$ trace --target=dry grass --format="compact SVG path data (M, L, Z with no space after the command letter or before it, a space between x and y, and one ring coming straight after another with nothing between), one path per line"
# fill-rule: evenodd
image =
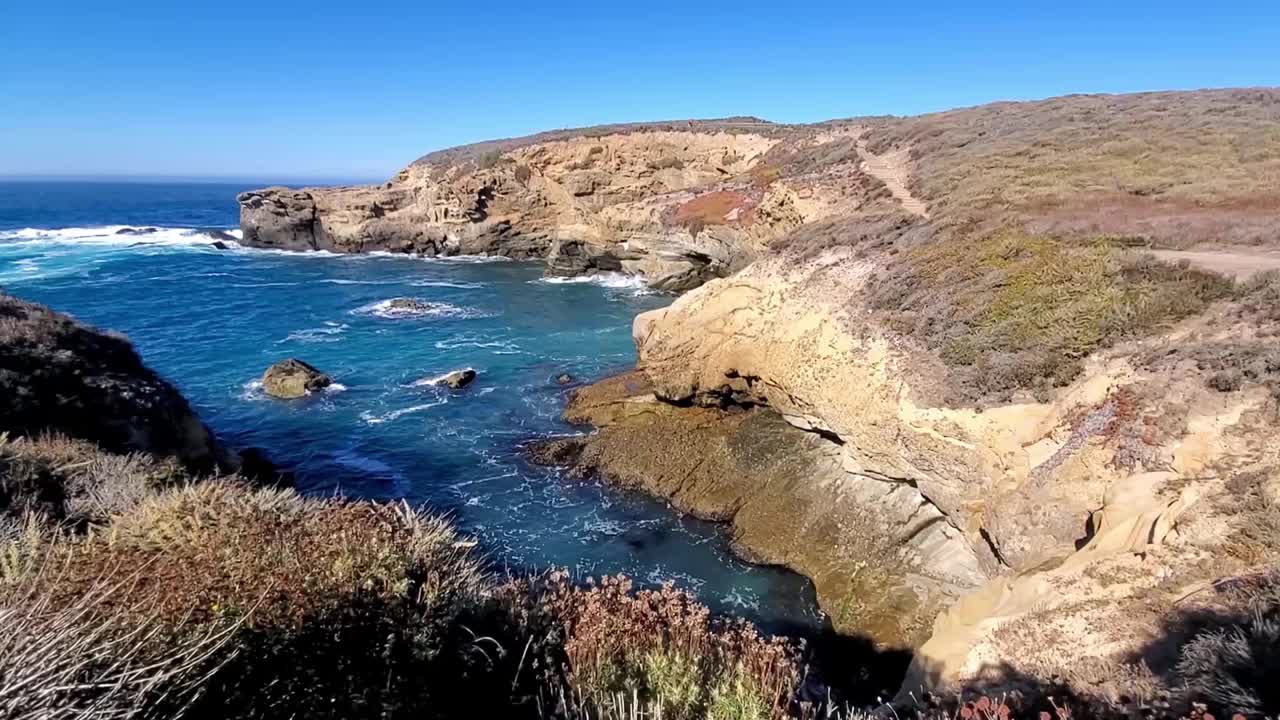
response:
M252 488L232 480L215 480L156 493L80 541L58 546L51 561L67 565L50 592L72 591L116 567L148 567L133 591L146 593L151 587L167 589L154 609L167 619L244 618L248 627L298 628L312 615L327 612L356 597L411 603L433 611L446 609L484 587L483 574L447 521L399 505L306 499L287 489Z
M912 249L872 290L872 304L888 313L889 326L921 340L954 369L954 402L1006 401L1013 391L1026 388L1042 392L1070 381L1078 374L1083 357L1120 340L1145 335L1205 309L1210 302L1232 295L1232 281L1200 270L1163 263L1148 256L1136 256L1108 241L1070 242L1006 232L981 240L935 242Z
M124 632L153 637L161 656L182 651L193 637L219 637L218 673L202 679L191 713L200 716L216 711L218 717L370 717L428 707L453 691L449 682L421 682L460 652L455 619L491 586L480 562L444 520L399 505L306 499L288 490L256 489L233 480L213 480L154 493L103 527L80 536L34 529L10 538L0 552L0 586L40 602L53 616L74 610L90 590L110 582L112 591L94 599L94 608ZM102 651L112 667L126 661L111 654L128 650L127 643Z
M199 632L174 635L170 626L148 617L148 606L158 599L157 595L140 596L122 607L117 595L139 577L136 573L119 580L100 579L66 605L55 605L48 594L32 591L36 584L0 583L0 716L14 720L150 718L173 718L183 713L199 697L209 676L232 656L228 644L235 625L210 626ZM56 573L59 568L46 566L42 572Z
M191 478L177 461L136 453L121 455L104 452L93 444L56 435L11 439L0 432L0 513L17 519L28 513L35 513L48 519L76 526L99 522L135 507L157 490L187 482Z
M877 154L896 146L910 146L915 167L913 192L927 200L936 216L986 219L996 215L1050 216L1063 209L1063 224L1070 226L1070 215L1088 215L1097 223L1093 231L1123 233L1125 228L1142 230L1154 243L1184 245L1182 235L1196 232L1198 223L1257 216L1262 223L1236 242L1276 242L1277 179L1280 175L1280 90L1266 88L1124 95L1076 95L1029 103L1000 103L880 123L870 134L871 148ZM1224 212L1169 225L1140 221L1187 210L1219 207ZM1117 203L1125 210L1108 218L1102 210Z

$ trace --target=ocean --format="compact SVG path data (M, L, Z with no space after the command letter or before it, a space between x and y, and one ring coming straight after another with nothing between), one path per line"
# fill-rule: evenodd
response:
M262 448L275 462L294 471L300 491L312 494L408 501L445 513L476 540L496 565L514 571L566 568L582 577L625 573L644 586L669 581L694 593L714 609L741 614L772 630L803 631L823 625L810 582L788 571L746 564L732 557L727 528L680 516L661 501L524 463L517 446L530 438L580 432L559 419L570 390L555 381L564 372L585 383L629 367L636 361L629 328L635 314L670 303L673 297L652 293L629 277L606 275L557 282L543 278L540 264L477 258L427 259L371 255L296 254L239 248L236 194L259 183L0 182L0 289L128 335L147 363L179 387L218 436L233 446ZM337 379L331 390L296 402L265 398L256 380L271 363L293 356L308 361ZM449 391L420 381L466 366L478 370L476 383L461 391ZM397 297L415 297L427 304L417 314L394 313L386 303Z

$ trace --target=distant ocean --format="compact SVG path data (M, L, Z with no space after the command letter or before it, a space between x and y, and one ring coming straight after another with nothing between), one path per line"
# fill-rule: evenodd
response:
M287 253L238 248L236 194L253 185L196 183L0 182L0 289L51 306L100 327L127 332L148 363L180 387L214 431L232 445L262 447L275 461L293 468L304 492L409 500L451 514L465 531L475 534L493 561L514 568L566 567L583 575L626 572L644 584L673 580L718 609L733 610L773 626L818 625L812 586L794 573L746 565L731 557L727 534L718 526L678 516L661 502L524 464L516 446L528 438L577 431L558 419L568 392L553 379L562 372L590 381L635 363L629 327L635 314L671 302L629 278L609 275L555 282L542 278L540 265L479 258L427 259ZM285 404L264 397L256 381L268 365L287 356L305 359L338 379L329 392ZM451 392L419 381L465 366L479 370L479 379L465 391ZM386 302L401 296L426 302L418 314L391 313ZM229 250L216 249L212 242L230 237Z

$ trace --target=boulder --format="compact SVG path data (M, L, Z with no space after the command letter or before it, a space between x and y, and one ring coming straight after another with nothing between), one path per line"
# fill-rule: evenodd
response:
M448 373L440 378L436 383L438 385L446 386L452 389L460 389L472 383L477 378L477 372L473 369L467 368Z
M333 383L332 378L303 361L291 358L272 365L265 373L262 379L263 389L267 394L280 399L296 399L315 391L323 389Z
M423 314L434 310L437 306L436 304L410 297L395 298L387 302L384 312L404 314Z
M575 378L571 375L567 373L560 373L555 379L556 383L563 386L565 385L569 385L575 382Z

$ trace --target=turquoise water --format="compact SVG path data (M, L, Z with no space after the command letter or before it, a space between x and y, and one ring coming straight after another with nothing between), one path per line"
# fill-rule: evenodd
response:
M588 382L635 363L629 327L635 314L670 303L671 297L649 293L622 277L598 277L589 282L547 282L537 264L464 259L430 260L381 256L336 256L213 248L206 228L234 229L236 185L0 184L0 287L18 296L47 304L90 323L128 333L148 363L180 387L215 433L232 445L258 447L295 473L303 492L410 501L447 513L476 538L495 563L514 569L569 568L582 575L624 572L647 584L671 579L717 609L737 611L776 629L805 629L820 625L810 584L792 573L747 565L732 558L724 527L676 516L664 503L589 481L568 480L554 470L528 466L519 456L518 444L531 438L579 431L558 419L569 391L554 381L563 372ZM255 381L272 362L289 357L302 358L334 376L340 386L301 401L282 402L264 398ZM479 371L478 381L463 391L414 383L465 366ZM386 312L385 301L408 296L432 303L427 313L405 316ZM124 226L156 228L138 235L116 234Z

